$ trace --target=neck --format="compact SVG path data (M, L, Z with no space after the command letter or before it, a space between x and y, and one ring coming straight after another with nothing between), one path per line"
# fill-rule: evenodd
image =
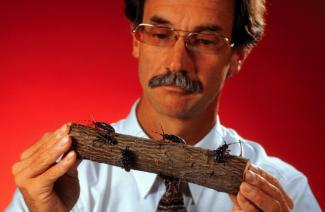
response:
M161 140L163 132L166 134L171 134L182 137L186 140L187 144L194 145L200 141L214 126L216 122L216 117L218 110L218 102L220 101L215 101L215 103L211 104L204 110L200 113L193 117L184 119L185 118L174 117L165 115L158 112L151 106L149 102L141 98L136 110L137 118L142 128L147 135L152 139L157 140Z

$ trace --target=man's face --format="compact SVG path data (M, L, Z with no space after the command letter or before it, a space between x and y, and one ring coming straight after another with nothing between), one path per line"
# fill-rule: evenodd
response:
M138 42L134 40L133 55L139 59L139 75L140 81L143 91L141 101L145 101L158 113L172 117L181 118L190 118L201 114L207 110L216 108L218 103L220 93L227 75L231 75L238 70L237 62L238 54L233 48L226 47L215 54L209 54L188 50L185 46L185 36L180 36L173 46L165 47L154 46ZM231 39L233 20L233 1L217 0L146 0L144 10L143 23L156 24L186 31L195 31L199 28L201 33L210 32L218 28L217 32ZM199 92L186 92L178 86L160 86L152 88L148 86L149 80L158 75L164 74L168 70L175 73L180 71L185 72L190 79L199 81L203 89ZM181 33L181 35L186 35L186 33Z

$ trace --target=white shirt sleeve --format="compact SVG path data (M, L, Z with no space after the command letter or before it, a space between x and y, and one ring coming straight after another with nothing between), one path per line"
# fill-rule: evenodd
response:
M16 189L12 200L8 207L4 210L7 212L28 212L29 210L26 205L23 197L19 189Z
M294 205L293 211L296 212L306 212L304 211L313 212L321 212L321 209L316 200L311 190L306 177L303 175L296 175L298 176L292 178L287 184L285 187L286 191L290 194L292 194L291 198L293 199Z

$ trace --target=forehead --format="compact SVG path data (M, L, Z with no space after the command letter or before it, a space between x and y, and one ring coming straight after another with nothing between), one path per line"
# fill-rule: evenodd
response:
M190 30L200 25L219 25L226 34L230 34L232 29L233 18L234 10L233 0L145 0L144 12L143 19L144 22L150 22L151 18L157 16L169 21L172 27L181 29L186 30Z

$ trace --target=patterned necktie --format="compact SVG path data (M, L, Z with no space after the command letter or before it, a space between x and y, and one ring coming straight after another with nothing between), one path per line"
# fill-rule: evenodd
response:
M166 192L163 195L160 200L157 208L157 212L186 212L186 209L184 205L183 197L181 189L181 181L177 178L169 177L165 176L161 176L164 180L166 188Z

